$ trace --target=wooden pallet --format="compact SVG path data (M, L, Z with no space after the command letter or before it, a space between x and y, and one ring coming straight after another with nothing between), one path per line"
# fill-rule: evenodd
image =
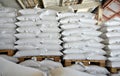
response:
M81 62L85 65L87 66L90 65L98 65L104 67L105 67L106 61L104 60L64 60L64 66L69 66L76 63L77 62Z
M9 56L13 56L14 54L14 50L0 50L0 54L5 54Z
M119 70L120 72L120 67L118 68L108 67L108 70L112 73L118 73Z
M57 62L61 62L61 56L27 56L23 57L20 57L18 58L20 62L30 59L33 59L31 58L35 57L37 61L41 61L45 59L49 59L53 60Z

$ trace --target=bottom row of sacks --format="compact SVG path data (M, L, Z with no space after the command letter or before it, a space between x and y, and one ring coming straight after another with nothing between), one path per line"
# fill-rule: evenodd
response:
M16 58L9 58L5 56L0 56L0 76L109 76L110 74L110 73L106 68L94 65L85 66L81 63L78 63L71 66L65 67L64 68L60 62L55 62L51 60L47 60L47 59L42 61L28 60L25 61L18 64L17 63L16 64L17 60ZM114 74L110 76L120 76L120 74L116 75L117 74Z

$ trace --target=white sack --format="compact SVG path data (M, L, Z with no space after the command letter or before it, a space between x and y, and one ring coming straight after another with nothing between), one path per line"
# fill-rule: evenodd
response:
M108 54L111 56L119 56L120 54L120 53L119 49L115 50L112 50L108 51Z
M57 51L52 51L38 50L31 50L29 51L18 51L14 56L14 57L18 57L29 56L38 56L42 55L47 56L59 56L63 55L61 52Z
M17 59L17 58L6 55L0 55L0 57L1 57L5 59L16 63L20 61Z
M17 45L13 47L16 49L21 50L35 50L37 48L33 45Z
M50 71L50 75L53 76L81 76L79 75L84 76L95 76L84 72L81 72L73 69L67 68L57 68L55 69Z
M12 17L0 17L0 23L4 23L15 22L16 20L16 18Z
M33 14L38 14L43 12L44 10L40 8L36 8L32 9L28 8L30 9L22 9L17 12L21 13L22 15Z
M5 45L0 45L0 49L3 49L1 50L6 49L14 49L14 45L12 44L3 44Z
M62 24L69 23L75 23L80 21L78 20L80 20L78 16L68 16L70 17L66 17L59 20L61 21L58 21Z
M92 50L87 47L86 48L90 49L88 50L78 49L72 48L74 49L66 49L62 52L66 54L79 53L86 53L93 54L106 55L106 52L102 50Z
M80 22L78 23L67 23L60 26L62 29L69 29L78 28L87 27L95 29L99 29L101 27L96 25L85 23Z
M69 68L74 69L75 70L84 72L85 71L85 67L83 65L79 64L73 64L73 65L66 67Z
M23 21L29 20L32 21L40 20L40 18L38 14L31 14L33 15L28 15L18 16L17 19Z
M35 26L31 27L20 27L16 29L18 32L27 32L34 33L38 34L42 32L60 32L61 31L58 27L54 28L43 28Z
M1 23L0 26L0 28L16 28L16 25L13 23Z
M120 32L120 26L111 26L109 27L103 27L101 30L101 31L106 32Z
M40 65L48 68L51 70L54 69L61 67L63 67L61 63L60 62L56 62L51 60L44 60L40 62Z
M97 22L98 21L94 19L84 18L80 18L80 22L86 23L93 24L95 25Z
M106 74L104 75L109 74L109 72L106 68L98 66L92 65L88 66L85 66L87 72L89 72L91 74Z
M108 32L101 35L102 38L106 38L109 37L107 38L112 37L120 37L120 32Z
M25 66L35 68L40 68L41 66L38 61L32 60L26 60L18 64Z
M62 36L58 33L52 33L48 32L50 33L40 33L38 36L38 37L43 38L56 39L58 39Z
M77 14L70 12L64 12L60 13L57 13L58 18L60 19L65 17L76 16Z
M18 26L36 26L36 22L32 21L21 21L14 23Z
M108 59L104 56L100 55L95 54L97 55L93 54L88 54L88 55L87 59L90 60L106 60Z
M62 34L64 36L76 35L80 36L81 35L85 35L98 36L102 34L100 31L96 31L94 30L88 31L91 29L85 31L79 30L73 30L63 31Z
M96 42L92 41L94 42L90 41L77 41L75 42L69 42L64 44L63 47L66 48L78 48L89 47L102 48L105 46L101 43Z
M57 44L61 44L62 42L62 41L58 39L54 39L53 41L53 39L49 39L39 38L31 38L27 39L21 39L15 42L15 44L29 44L32 43L30 44L35 43L37 44L38 43L44 43Z
M15 44L13 43L17 40L13 39L7 38L5 39L0 39L0 44L3 43L3 44L5 43L8 44L6 43L10 44L8 43L13 44Z
M45 10L45 11L41 13L41 15L46 16L46 15L50 15L54 16L57 15L57 11L49 9Z
M13 28L0 28L0 33L3 34L12 34L16 33L15 29Z
M46 15L44 16L40 16L41 20L56 20L57 22L57 17L55 16L50 15Z
M0 17L16 17L17 15L17 13L15 12L10 12L6 13L0 12Z
M107 45L105 48L109 50L115 50L120 49L120 44L109 44L111 45Z
M17 11L15 8L7 7L1 7L0 9L0 13L4 13Z
M120 22L116 20L110 20L106 22L105 21L105 26L116 26L120 25Z
M94 41L99 42L103 41L103 39L99 37L92 36L88 35L83 35L79 36L71 35L72 36L67 36L62 38L63 41L68 42L76 41L85 40L96 40Z
M95 14L88 12L77 12L76 14L81 17L88 18L93 18L91 19L95 18Z
M5 76L43 76L43 73L40 71L36 69L31 68L22 66L18 64L13 63L2 58L0 58L0 64L1 70L0 68L1 72L0 70L0 75ZM12 70L11 71L11 69L12 69Z
M23 39L28 38L35 38L36 36L36 34L32 33L19 33L14 35L16 36L14 37L20 38L18 39L22 39L25 38Z
M120 62L118 61L114 62L111 62L107 63L107 66L115 68L119 68L120 66Z
M67 60L72 59L84 60L88 58L87 57L85 54L65 54L67 55L63 55L65 56L62 58L66 60L67 58Z
M113 44L118 43L120 43L120 37L110 37L109 39L105 39L104 42L105 43Z
M120 62L120 57L109 57L108 60L112 62L118 62L116 61Z

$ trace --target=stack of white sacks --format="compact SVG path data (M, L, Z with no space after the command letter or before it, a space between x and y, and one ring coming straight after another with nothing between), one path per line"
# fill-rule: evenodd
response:
M46 55L57 55L59 56L63 54L60 51L62 48L60 44L63 42L59 39L61 36L59 32L61 31L58 26L59 26L56 16L57 12L52 10L48 10L37 8L33 8L35 9L29 9L19 10L19 13L22 15L16 18L19 20L21 20L15 24L19 27L16 30L20 33L14 35L19 39L14 43L18 45L15 46L15 48L19 50L15 55L15 57L27 56L31 56Z
M15 27L16 29L15 21L16 23L16 15L17 17L16 9L7 7L0 7L0 49L4 50L7 49L12 49L13 51L14 47L14 44L15 40L16 40L14 35L16 32Z
M103 27L102 26L101 31L102 31L105 33L101 36L106 39L104 41L104 42L106 45L105 49L107 52L109 62L108 65L110 67L120 67L120 18L115 18L105 23Z
M97 21L94 19L95 15L91 13L87 13L83 12L79 13L72 13L66 12L68 13L58 13L58 15L59 21L61 25L60 26L63 31L62 32L62 37L63 35L62 39L64 43L63 45L64 49L63 53L65 54L64 57L64 59L74 59L87 60L85 59L92 60L106 60L106 57L102 56L106 54L107 53L103 50L101 49L105 46L101 43L100 43L103 39L99 37L101 34L101 32L96 29L98 29L101 27L96 25Z

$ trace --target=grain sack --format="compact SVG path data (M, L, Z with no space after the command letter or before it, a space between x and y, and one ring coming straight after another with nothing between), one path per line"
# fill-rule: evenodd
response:
M15 34L15 38L16 37L20 39L27 38L36 38L34 37L38 36L33 33L17 33L19 34Z
M78 28L87 27L95 29L99 29L101 27L96 25L91 25L87 23L84 23L80 22L78 23L67 23L60 26L61 28L65 30L65 29L69 29Z
M110 37L109 39L105 39L104 42L105 43L111 44L120 43L120 37Z
M0 28L16 28L16 25L13 23L1 23L0 26Z
M76 13L77 15L78 16L86 18L90 18L94 19L95 18L95 14L88 12L78 12Z
M17 15L17 13L15 12L8 12L6 13L0 12L0 17L16 17Z
M111 67L116 68L120 67L120 62L118 61L114 62L111 62L107 63L107 66Z
M73 69L67 68L57 68L55 69L50 71L50 75L53 76L81 76L79 75L84 76L95 76L84 72L81 72Z
M0 33L3 34L12 34L16 33L15 29L13 28L0 28Z
M73 31L68 30L70 31L63 31L62 34L64 36L76 35L80 36L81 35L87 35L96 36L100 36L102 33L101 32L92 30L93 31L86 31L74 30L76 31L72 30Z
M0 7L0 13L6 13L9 12L7 13L17 11L15 8L8 7Z
M30 9L22 9L18 11L19 13L23 15L32 14L39 14L43 12L44 10L40 8L36 8L32 9L28 8Z
M97 55L93 54L88 54L87 59L90 60L106 60L108 59L104 56L100 55L95 54Z
M23 51L18 51L14 56L14 57L18 57L29 56L38 56L42 55L47 56L59 56L64 55L59 51L46 51L43 49L41 50L33 50L27 51L21 50Z
M18 26L36 26L36 22L32 21L21 21L14 23Z
M88 40L96 40L94 41L99 42L103 41L103 39L99 37L96 37L88 35L82 35L78 36L72 35L71 36L67 36L62 38L63 41L67 42L78 41L83 40L81 41Z
M46 43L57 44L61 44L62 42L62 41L58 39L54 39L53 41L53 39L49 39L39 38L30 38L28 39L21 39L15 42L15 44L25 44L29 43L27 44L32 43Z
M17 59L17 58L6 55L0 55L0 57L1 57L5 59L16 63L20 61Z
M27 67L22 66L18 64L16 64L12 62L6 60L2 58L0 58L0 66L1 68L0 75L5 76L43 76L43 72L39 71L39 70ZM12 71L11 69L12 67Z
M66 48L79 48L88 47L92 47L95 48L93 47L98 48L103 48L105 46L102 44L97 42L87 41L75 41L77 42L72 42L66 43L63 45L65 49Z
M105 74L105 75L109 74L109 72L106 68L98 66L92 65L88 66L85 66L86 71L90 73L91 74Z
M77 14L70 12L63 12L65 13L61 12L63 13L57 13L58 18L60 19L65 17L76 16Z
M16 18L12 17L0 17L0 23L5 23L16 22Z
M69 16L71 17L67 17L60 19L59 23L60 22L61 24L70 23L74 23L79 22L80 18L77 16Z
M32 21L40 20L40 18L38 14L31 14L33 15L28 15L18 16L17 19L23 21L29 20Z
M115 50L120 49L120 44L109 44L111 45L107 45L105 48L109 50Z
M120 25L120 22L116 20L110 20L106 22L105 21L105 26L111 26L109 27L113 26L117 26Z
M85 70L85 66L80 64L74 64L65 68L69 68L79 71L84 72Z
M108 60L112 62L116 62L119 61L120 63L120 57L118 56L114 57L109 57Z
M120 37L120 32L108 32L101 35L102 39L103 38L116 37Z
M64 60L69 59L67 60L72 59L76 59L83 60L87 59L87 58L86 54L82 54L76 53L78 54L68 54L64 55L63 59L66 59Z

